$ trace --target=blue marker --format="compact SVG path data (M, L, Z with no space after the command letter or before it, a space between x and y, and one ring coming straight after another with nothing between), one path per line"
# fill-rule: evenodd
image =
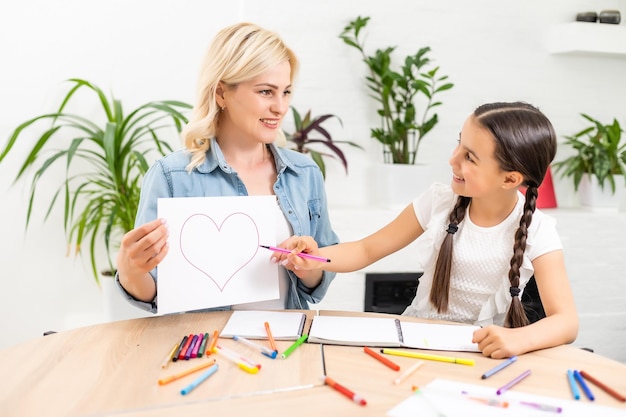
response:
M201 376L186 387L181 390L181 394L184 395L188 394L199 385L207 379L212 375L218 370L218 365L217 363L213 365L204 373Z
M590 401L594 401L594 396L590 389L580 374L578 370L573 370L574 377L581 387L583 391L587 397Z
M580 393L578 387L574 378L574 374L572 370L567 370L567 374L568 380L572 394L575 400L579 400L580 398Z
M481 378L485 379L493 375L511 364L517 360L517 356L513 356L501 363L497 366L489 370L483 374Z

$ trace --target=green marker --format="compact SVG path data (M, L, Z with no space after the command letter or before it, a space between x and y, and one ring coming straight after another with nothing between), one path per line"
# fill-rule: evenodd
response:
M204 354L206 347L207 342L209 338L209 334L207 333L205 333L199 349L198 352L197 356L200 357Z
M303 334L299 339L294 342L291 346L282 353L281 357L282 359L286 359L295 349L307 340L308 336L307 334Z

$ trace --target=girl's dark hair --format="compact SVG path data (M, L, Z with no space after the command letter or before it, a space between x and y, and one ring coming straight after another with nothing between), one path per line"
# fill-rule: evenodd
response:
M524 211L516 232L509 272L510 290L512 302L505 319L505 327L522 327L529 323L519 296L520 268L522 264L528 232L536 206L539 186L542 182L549 166L555 156L557 144L554 129L547 117L536 108L526 103L519 102L509 103L498 102L479 106L473 113L474 120L491 133L495 140L495 157L503 171L519 171L524 177L523 185L526 189ZM455 205L449 216L449 226L438 255L430 296L430 300L439 313L447 311L452 259L453 239L454 232L464 217L471 198L459 196Z

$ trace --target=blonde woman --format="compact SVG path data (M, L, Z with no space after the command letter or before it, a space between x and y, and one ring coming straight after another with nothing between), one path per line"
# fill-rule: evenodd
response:
M320 169L309 157L282 147L286 142L280 123L289 109L293 80L298 68L297 58L276 34L251 23L239 23L221 30L210 45L201 68L198 87L198 98L190 121L183 132L185 148L162 158L153 165L143 180L141 198L136 220L136 228L124 236L117 259L117 283L130 302L139 307L153 312L157 311L156 267L168 253L167 226L157 215L157 198L174 197L276 195L278 221L277 241L282 241L292 235L311 235L320 247L339 243L330 223L323 180ZM309 309L308 303L320 302L336 273L317 271L302 271L297 274L280 267L280 298L247 306L257 308L280 309ZM224 306L220 309L236 308L239 306Z

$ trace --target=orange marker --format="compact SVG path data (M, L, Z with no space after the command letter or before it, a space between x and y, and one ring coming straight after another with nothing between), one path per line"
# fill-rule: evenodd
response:
M217 360L213 359L211 360L181 372L162 379L158 380L159 385L164 385L178 379L213 365L214 365Z
M219 334L218 330L215 330L212 337L211 342L209 346L206 351L206 355L209 355L214 352L213 351L216 345Z
M275 351L278 352L278 350L275 342L270 329L269 322L265 322L264 324L271 348Z
M395 384L399 384L403 381L414 372L423 365L424 361L419 360L402 374L392 382ZM414 391L418 387L413 386L412 390Z
M399 371L400 370L400 366L371 349L366 346L364 348L364 352L376 359L395 371Z

